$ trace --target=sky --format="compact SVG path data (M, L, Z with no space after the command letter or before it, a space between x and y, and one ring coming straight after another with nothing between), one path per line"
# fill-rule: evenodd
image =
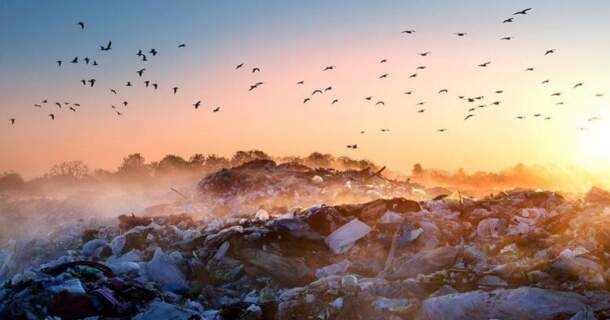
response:
M188 157L195 153L212 153L228 156L238 150L260 149L272 155L306 155L314 151L364 158L406 173L415 162L442 169L499 170L519 163L576 166L590 170L607 169L610 162L610 86L609 1L538 0L518 1L481 0L375 1L344 0L276 1L69 1L0 0L0 171L14 170L30 177L44 173L55 163L80 159L93 168L115 169L125 155L139 151L149 160L157 160L167 153ZM153 48L160 53L144 62L135 54L141 49L146 52ZM78 112L54 106L54 102L79 103ZM470 108L483 104L471 119L463 121ZM96 78L95 87L83 87L80 80ZM158 84L160 89L144 88L144 79ZM485 98L470 104L457 96ZM97 61L98 67L82 63L84 56ZM531 7L527 15L512 16L514 12ZM112 51L98 50L111 39ZM320 95L312 92L329 86L333 89ZM250 85L260 81L264 84L249 92ZM114 105L123 114L118 117L110 106ZM514 23L501 23L510 16L515 18ZM401 34L401 30L417 30L414 34ZM358 144L358 150L347 149L348 144ZM462 38L455 35L456 31L468 33ZM544 56L547 49L555 49L555 53ZM553 92L562 92L561 97L550 97ZM146 68L142 78L135 71ZM79 64L68 63L77 55ZM514 38L509 41L499 40L506 35ZM487 68L476 66L490 60ZM200 109L191 106L201 99ZM180 87L177 94L171 93L174 86ZM85 21L84 31L76 24ZM331 64L335 70L322 71ZM426 58L417 54L430 51ZM571 88L582 81L583 87ZM261 72L250 72L256 66Z

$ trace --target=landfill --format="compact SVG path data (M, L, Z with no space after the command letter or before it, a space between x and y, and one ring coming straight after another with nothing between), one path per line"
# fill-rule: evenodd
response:
M197 187L198 200L213 209L213 216L197 216L180 211L180 206L166 205L134 214L121 214L112 224L79 230L78 234L65 234L62 244L40 244L34 252L31 244L0 251L0 274L6 277L0 288L0 319L392 319L533 319L610 319L610 193L595 187L579 198L548 191L514 189L474 199L454 192L441 195L416 192L412 183L391 181L370 170L344 172L278 164L266 159L219 171L203 178ZM350 193L363 198L367 201L351 202ZM300 207L303 203L317 199L321 203ZM24 259L35 261L24 267L19 261ZM241 212L230 214L241 203Z

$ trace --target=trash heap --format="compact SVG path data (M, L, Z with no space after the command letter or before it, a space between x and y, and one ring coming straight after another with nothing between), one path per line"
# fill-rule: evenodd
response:
M196 221L186 214L175 214L159 217L122 215L117 227L103 227L84 231L79 249L66 252L65 256L16 275L0 287L0 319L211 319L574 319L610 319L609 266L610 228L610 194L595 188L583 200L569 200L556 193L516 190L476 200L452 195L419 202L401 198L379 199L364 203L329 206L316 206L302 210L271 213L262 209L249 216L229 218L211 223Z

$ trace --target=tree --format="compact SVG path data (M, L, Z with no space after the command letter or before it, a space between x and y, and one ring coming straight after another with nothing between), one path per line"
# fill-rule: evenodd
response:
M73 180L81 180L88 177L89 172L89 168L81 161L67 161L69 162L64 162L54 165L50 170L47 176L51 178L57 178Z
M423 173L423 168L421 164L417 163L413 166L411 175L415 177L420 177Z
M118 171L119 174L130 175L147 173L149 169L145 162L145 158L139 153L131 154L124 158L122 164L119 166Z
M159 172L165 173L170 172L177 170L184 170L188 169L189 163L181 157L176 155L166 155L158 164L155 169L158 173Z
M5 172L1 174L0 175L0 190L13 190L22 188L25 184L25 182L23 178L19 174L12 171L8 171L10 172Z
M255 160L264 159L270 159L269 154L268 156L265 152L258 150L250 150L248 151L237 151L234 155L231 160L234 165L238 165Z
M203 167L205 165L206 159L205 155L199 153L192 155L189 159L189 164L190 168L195 169L199 169Z

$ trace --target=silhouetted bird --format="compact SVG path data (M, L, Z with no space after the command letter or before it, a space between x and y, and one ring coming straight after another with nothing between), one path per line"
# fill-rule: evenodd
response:
M429 55L430 54L432 53L428 51L427 52L419 53L419 55L424 57Z
M96 79L91 79L87 81L89 82L91 87L93 87L96 81Z
M477 65L480 67L487 67L490 63L491 65L491 61L488 61L484 63Z
M386 78L390 75L386 73L387 74L384 74L380 76L379 75L379 79L381 79Z
M420 70L426 69L426 66L419 66L415 69Z
M39 104L34 104L34 107L40 108L43 107Z
M372 96L367 96L369 97L365 97L365 100L371 101L372 100Z
M464 118L464 122L465 121L475 116L474 114L469 114Z
M505 20L504 19L503 23L512 23L513 22L513 18L509 18Z
M118 116L122 116L122 113L118 111L115 111L116 115Z
M334 70L335 68L335 66L330 65L332 66L327 66L322 70L325 71L330 70Z
M128 102L127 101L123 101L123 103L122 103L125 108L128 104Z
M148 61L147 58L147 56L146 55L142 55L141 60L142 61Z
M595 97L602 97L605 95L602 93L599 93L595 94Z
M182 43L184 44L180 44L179 43L178 48L182 48L186 47L186 44Z
M456 33L454 34L460 37L462 37L468 34L463 32L457 32L459 33Z
M305 98L303 101L303 103L308 103L306 102L310 101L310 98Z
M142 50L140 49L139 49L136 55L141 57L142 56L144 55Z
M9 120L12 126L13 124L14 126L16 119L15 118L13 118L9 119Z
M132 84L129 80L126 84L127 88L128 87L132 86Z
M525 116L517 116L516 118L520 120L526 119L525 118Z
M330 103L333 104L340 102L339 101L339 99L335 99Z
M420 113L424 113L425 111L425 109L420 109L416 112Z
M73 63L78 63L78 57L76 57L70 62Z
M353 149L357 149L358 148L357 144L352 144L354 145L347 145L347 148Z
M380 64L388 62L387 61L387 59L383 59L381 60L380 60L379 64L380 62Z
M551 81L549 80L545 80L540 83L542 84L547 84Z
M510 40L513 38L510 36L505 36L507 37L503 37L499 40Z
M110 93L111 92L115 94L117 94L117 91L114 89L110 89Z
M251 72L253 73L258 72L259 72L262 70L258 67L253 67Z
M144 68L142 69L141 69L137 71L136 71L139 76L142 77L143 74L146 69Z
M217 107L211 111L216 112L220 111L221 108L219 107Z
M85 28L85 23L81 21L81 22L76 23L82 28L80 29L83 29Z
M420 106L421 106L425 104L427 102L423 101L421 102L419 102L415 105Z
M72 107L71 107L69 107L70 110L74 112L78 111L74 108Z
M239 69L239 68L243 67L244 63L242 63L238 64L235 68L235 69Z
M153 48L154 49L151 49L148 53L152 54L153 56L157 56L155 55L159 52L157 50Z
M501 104L501 101L495 101L490 104L497 106Z
M380 101L376 102L375 106L376 105L385 105L384 101Z
M46 104L47 103L47 99L46 99L41 102L44 104Z
M90 60L88 57L86 57L82 60L84 60L86 64L89 64Z
M94 66L98 66L98 65L97 61L94 60L92 65Z
M442 132L440 133L445 132L448 130L443 128L441 129L437 129L437 132Z
M55 106L56 104L59 108L63 108L62 107L61 103L57 102L55 102Z
M174 94L176 94L178 90L178 87L173 87L172 89Z
M81 83L84 85L86 85L87 81L83 79L82 78Z
M528 11L532 10L532 8L528 8L523 10L513 13L515 14L512 15L523 15L527 14Z
M576 83L573 87L574 88L582 87L584 83L582 82L578 82L580 83Z
M100 46L100 50L103 51L107 51L111 50L112 41L109 41L107 45L105 47L101 45Z
M314 94L318 93L322 94L323 93L322 90L318 89L314 90L312 93L312 95L316 95Z
M153 83L152 85L155 90L159 89L158 88L158 84L157 83Z
M551 96L561 96L561 93L559 92L554 92L556 93L552 93Z
M304 81L299 81L295 84L299 85L303 85L304 83Z
M440 89L438 93L440 94L441 93L448 93L448 90L446 89L442 89L441 90Z
M416 73L414 73L410 75L409 78L413 78L417 77L418 74Z
M144 83L146 88L147 87L148 88L150 84L150 81L149 80L145 80Z
M62 64L62 60L57 60L56 62L58 65L59 68Z
M494 92L497 94L502 94L503 92L503 90L498 90Z
M412 91L407 91L405 92L404 93L404 94L409 95L413 94L412 93Z
M416 32L415 30L404 30L400 33L408 34L412 34Z
M379 130L382 132L390 132L390 129L385 128L383 128Z
M525 69L526 73L528 71L534 71L534 68L533 67L529 67Z
M50 120L54 120L55 119L55 115L53 114L49 114L48 116L52 119Z
M555 49L548 49L550 50L546 50L545 55L545 56L550 54L555 53Z

